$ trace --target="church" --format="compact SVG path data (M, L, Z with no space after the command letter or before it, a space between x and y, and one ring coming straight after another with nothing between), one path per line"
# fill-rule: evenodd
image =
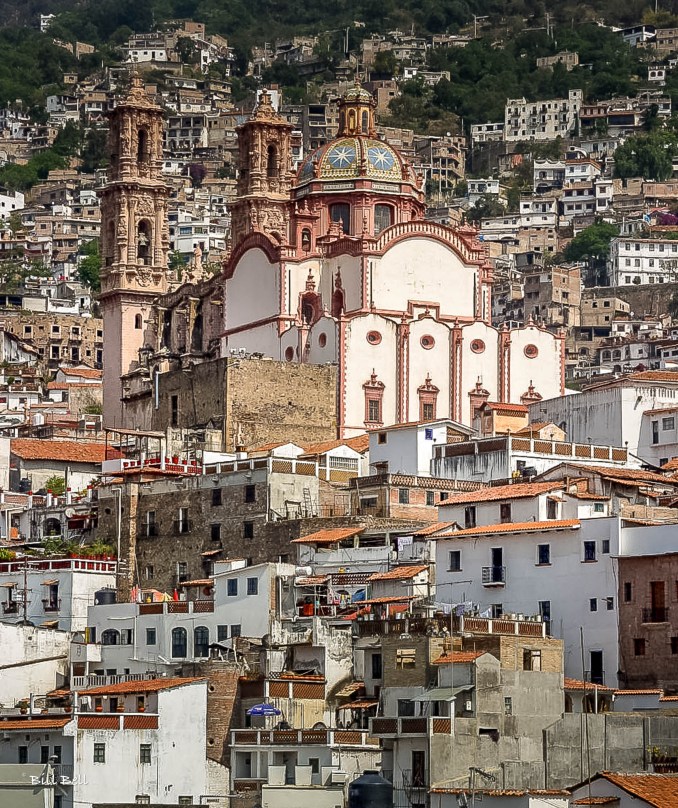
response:
M168 270L167 189L162 180L162 110L146 96L139 79L134 77L128 97L110 114L111 166L102 197L102 304L105 334L104 377L104 417L106 426L125 425L125 402L153 384L154 375L195 363L235 355L256 354L285 363L337 366L337 432L341 438L394 423L449 418L470 426L476 411L487 401L525 404L564 393L564 334L553 334L531 321L516 330L491 326L492 266L473 227L452 228L426 220L424 182L398 151L376 136L373 97L357 85L340 100L340 126L337 138L309 155L295 173L291 164L291 125L276 112L266 91L261 92L254 115L238 129L239 153L237 196L232 205L231 251L220 275L204 277L198 253L181 283Z

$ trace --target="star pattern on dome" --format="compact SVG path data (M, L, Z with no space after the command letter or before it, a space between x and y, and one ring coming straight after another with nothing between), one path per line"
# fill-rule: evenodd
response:
M395 163L393 154L388 148L381 146L373 147L368 148L368 160L378 171L389 171Z
M328 161L333 168L340 169L344 169L348 168L354 164L356 159L356 151L354 147L346 144L339 144L331 149L328 154Z

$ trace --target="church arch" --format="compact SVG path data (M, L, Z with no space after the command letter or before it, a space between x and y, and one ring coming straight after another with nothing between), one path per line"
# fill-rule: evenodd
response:
M134 318L134 328L138 330L142 328L142 315L139 313L137 313Z
M350 205L346 202L332 204L330 207L330 218L332 222L341 222L344 233L348 235L351 233L351 214Z
M196 353L202 352L203 344L203 318L202 305L200 305L195 316L191 336L191 352Z
M310 228L304 228L301 232L301 247L303 251L307 252L311 250L312 246L312 236Z
M275 144L270 144L267 149L267 174L268 178L275 178L278 174L278 169L277 148Z
M137 163L144 163L148 161L150 156L149 151L149 140L147 128L140 128L137 133Z
M150 264L151 249L152 225L148 219L141 219L138 224L137 229L137 258L145 264Z

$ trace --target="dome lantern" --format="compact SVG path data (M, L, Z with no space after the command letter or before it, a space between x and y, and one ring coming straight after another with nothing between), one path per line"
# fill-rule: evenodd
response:
M367 136L372 138L376 137L374 110L376 106L376 102L370 93L362 88L358 82L354 87L348 90L339 102L339 136Z

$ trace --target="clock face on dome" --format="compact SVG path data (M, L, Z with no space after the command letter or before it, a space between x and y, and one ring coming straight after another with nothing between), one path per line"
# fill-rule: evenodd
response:
M380 171L388 171L394 166L394 156L390 149L382 146L373 146L368 149L368 159L371 165L376 169Z
M344 144L338 144L330 149L327 156L328 161L333 168L338 169L346 169L355 164L356 158L356 150L352 145Z

